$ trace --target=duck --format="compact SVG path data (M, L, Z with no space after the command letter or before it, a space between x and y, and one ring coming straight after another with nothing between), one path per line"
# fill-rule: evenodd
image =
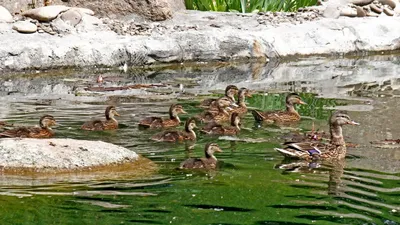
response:
M217 110L211 109L205 111L196 117L200 119L203 122L213 122L220 123L225 121L229 121L230 117L230 112L229 114L228 110L233 110L229 107L231 104L230 100L224 99L223 98L217 100Z
M217 159L214 155L215 152L222 152L221 148L215 143L209 143L205 145L204 153L205 151L205 157L203 158L191 158L187 159L180 164L179 169L216 169L218 160Z
M176 104L172 104L169 109L169 114L170 118L168 119L164 119L160 117L147 117L143 119L138 123L139 127L148 128L159 128L174 127L179 126L180 122L181 122L179 116L178 118L178 114L186 114L187 112L183 109L182 105Z
M341 159L345 158L347 149L345 141L342 132L342 126L347 125L358 125L360 124L352 120L348 114L344 111L335 111L331 116L329 120L330 134L330 139L329 143L326 143L318 141L296 142L288 142L284 143L285 148L275 148L276 152L277 151L287 158L299 159L310 160L314 160Z
M306 105L308 103L305 103L297 93L292 93L287 95L286 100L286 111L270 111L262 112L255 110L252 111L253 117L254 115L255 120L260 122L263 121L269 123L276 123L274 122L280 123L295 122L299 121L301 117L299 113L295 110L295 105L298 104Z
M81 127L82 130L97 131L118 129L118 121L113 117L118 116L120 116L116 110L115 106L108 106L105 111L105 115L106 119L107 120L103 121L100 119L96 119L89 121L85 122Z
M231 112L231 113L235 112L238 113L239 116L244 116L248 111L247 107L245 103L245 97L250 97L252 96L250 92L251 91L246 88L241 88L238 93L238 99L237 103L238 107L232 109Z
M19 127L5 131L1 133L0 132L0 137L12 138L16 137L23 138L49 138L54 136L54 132L51 128L51 126L57 125L55 120L53 116L49 115L45 115L40 118L39 123L39 127Z
M178 131L174 130L166 131L156 134L155 135L151 137L151 140L163 142L174 142L187 140L191 140L193 141L197 139L196 134L193 129L197 128L195 118L189 118L185 123L185 127L184 131Z
M241 126L239 114L236 112L235 112L231 114L231 126L229 127L223 126L213 121L214 122L209 123L204 127L202 128L201 132L204 133L212 135L237 135L240 131L240 124Z
M231 104L234 103L235 103L235 97L233 97L237 94L238 90L237 86L233 85L228 85L225 89L225 96L224 96L220 98L215 98L207 99L203 100L200 104L200 107L210 108L217 109L217 100L222 99L229 101Z

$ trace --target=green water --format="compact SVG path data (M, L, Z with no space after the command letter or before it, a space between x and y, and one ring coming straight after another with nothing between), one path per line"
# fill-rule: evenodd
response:
M311 169L306 165L298 165L289 169L282 168L284 164L293 163L286 161L272 148L280 146L282 135L295 130L310 130L313 125L326 131L328 118L334 107L350 107L370 104L364 99L348 94L345 99L322 98L314 93L300 93L308 105L298 107L300 114L304 117L300 123L285 127L256 125L250 113L244 119L241 132L235 139L212 137L198 133L198 139L192 150L188 150L191 143L155 143L149 139L157 130L139 130L136 125L140 118L151 115L165 116L169 105L177 102L183 105L188 114L181 116L183 120L202 111L197 107L200 100L197 96L155 99L121 94L93 98L64 94L62 98L36 95L46 89L14 95L4 92L2 111L8 113L0 119L20 124L36 125L39 115L52 114L62 126L55 128L57 137L64 137L93 140L101 140L123 146L140 154L156 163L158 170L150 175L122 179L96 180L89 179L73 180L66 179L54 180L38 177L2 176L0 187L0 224L400 224L400 174L397 166L386 169L383 165L398 165L398 151L372 148L365 138L385 128L378 127L372 131L368 126L374 122L370 115L382 115L379 104L393 101L392 97L376 97L369 99L377 103L372 111L353 110L348 113L354 120L362 120L360 128L344 127L344 133L348 141L359 145L356 149L349 148L349 157L339 165L322 165L318 168ZM213 171L182 171L175 168L188 157L202 157L204 145L209 142L217 142L224 151L216 155L220 162L220 169ZM119 131L91 132L78 130L84 121L94 116L102 117L105 106L115 104L121 115ZM248 107L265 110L284 109L284 94L265 94L260 93L247 100ZM397 109L396 105L390 103L390 107ZM392 126L393 137L397 134Z

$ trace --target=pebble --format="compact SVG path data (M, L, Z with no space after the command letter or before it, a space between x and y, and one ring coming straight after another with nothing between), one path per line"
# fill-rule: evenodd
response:
M13 29L21 33L35 33L37 30L37 26L34 24L28 21L19 21L15 23L14 22Z

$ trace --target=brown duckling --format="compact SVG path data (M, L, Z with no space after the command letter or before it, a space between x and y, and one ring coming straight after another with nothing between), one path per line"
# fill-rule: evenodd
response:
M214 98L210 99L206 99L201 102L200 106L203 107L209 107L215 109L217 109L218 105L216 101L219 99L223 98L224 100L228 100L231 104L234 103L235 103L235 97L233 97L237 94L238 90L237 86L233 85L228 85L225 90L225 96L215 99Z
M56 122L53 116L49 115L45 115L40 118L39 123L40 127L20 127L2 132L1 134L0 132L0 137L7 137L14 138L12 137L29 138L49 138L53 136L54 136L54 131L50 127L56 125Z
M240 131L240 118L238 113L237 112L233 112L231 116L231 126L229 127L223 126L214 122L209 123L204 127L202 128L201 132L204 133L214 135L237 135Z
M250 92L251 91L246 88L241 88L238 93L238 99L237 103L238 107L237 108L233 108L231 112L236 112L240 115L238 116L242 116L246 114L248 110L246 105L245 102L245 97L250 97L252 96Z
M150 138L153 140L156 141L170 142L174 142L188 140L196 140L196 134L193 129L197 127L196 123L194 118L190 118L186 121L185 126L185 130L183 131L173 131L175 130L170 131L166 131L156 134Z
M217 165L218 160L217 159L214 155L215 152L222 152L222 151L218 145L214 143L207 143L205 147L205 158L191 158L187 159L181 163L179 168L182 169L215 169Z
M217 106L217 110L211 109L204 112L197 116L201 121L206 122L211 122L213 121L218 123L226 121L229 121L230 117L230 113L226 110L230 109L231 110L228 106L232 104L231 103L229 100L223 99L219 99L215 102L218 102Z
M81 127L81 129L86 130L94 131L109 130L113 130L118 128L118 121L113 117L116 116L120 116L117 112L115 107L113 106L108 106L105 111L105 115L106 119L107 120L103 121L100 119L95 119L84 123Z
M180 122L181 122L178 116L178 114L186 114L186 113L183 108L182 105L176 104L172 104L169 110L169 114L170 118L168 119L164 119L160 117L148 117L143 119L139 122L139 126L145 128L157 128L174 127L179 126Z
M324 143L316 141L312 142L285 143L286 147L282 149L280 148L275 148L275 150L279 152L287 158L304 159L308 160L313 159L341 159L345 158L346 153L347 149L342 132L342 126L345 125L359 125L359 124L351 120L347 113L342 111L337 111L331 115L329 121L331 138L329 143Z
M297 93L292 93L286 96L286 111L274 111L260 112L256 110L253 110L252 113L256 121L264 121L270 123L278 122L279 123L295 122L299 121L301 117L300 115L296 110L294 105L297 104L306 104Z

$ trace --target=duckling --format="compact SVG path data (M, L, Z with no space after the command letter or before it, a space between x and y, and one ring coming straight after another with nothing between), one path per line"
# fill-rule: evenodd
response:
M219 99L223 98L228 101L232 103L236 102L234 97L238 90L237 86L233 85L228 85L225 90L225 96L220 98L204 99L199 106L208 108L208 107L212 108L217 109L217 106L216 101Z
M166 131L156 134L155 135L150 138L155 141L174 142L188 140L196 140L196 134L193 129L197 127L194 118L190 118L186 121L185 126L185 130L183 131Z
M96 119L89 121L85 122L81 127L82 130L98 131L105 130L113 130L118 128L118 121L113 117L116 116L120 116L117 112L115 107L113 106L108 106L105 111L105 115L106 119L105 121L99 120L101 119Z
M54 136L54 131L50 127L56 125L56 122L53 116L49 115L45 115L40 118L39 123L40 127L20 127L13 129L0 133L0 137L7 137L11 138L15 137L26 138L49 138L53 136Z
M181 163L179 169L215 169L217 165L218 160L217 159L214 155L215 152L222 152L222 151L219 146L215 143L207 143L205 147L205 158L191 158L187 159Z
M264 121L270 123L279 122L277 123L295 122L299 121L301 117L299 113L296 110L294 105L297 104L301 104L305 105L306 104L297 93L292 93L286 96L286 111L274 111L260 112L256 110L253 110L252 113L256 121Z
M238 116L244 116L247 112L248 111L247 107L245 103L245 97L250 97L252 96L250 92L247 88L241 88L238 93L238 99L237 103L238 107L231 110L233 111L230 112L236 112L240 115Z
M186 114L186 112L181 105L176 104L172 104L170 107L169 112L170 119L164 119L160 117L148 117L143 119L139 122L139 126L145 128L159 128L172 127L179 126L180 122L181 122L178 116L178 114L183 113L181 114Z
M276 152L277 151L286 157L289 158L312 160L321 159L325 160L328 159L341 159L345 158L346 153L347 149L342 132L342 125L359 125L359 123L352 121L345 111L335 111L331 116L329 120L331 138L329 143L324 143L316 141L312 142L304 142L292 143L294 142L284 143L287 146L283 149L279 148L275 148Z
M203 133L214 135L237 135L240 131L240 124L241 126L239 114L237 112L233 112L231 116L231 127L226 127L221 125L214 122L212 122L203 127L201 131Z
M226 110L233 110L229 107L231 104L230 100L228 100L223 98L216 100L217 104L217 110L211 109L204 112L197 116L201 121L206 122L214 122L221 123L219 122L229 121L230 117L230 113Z

